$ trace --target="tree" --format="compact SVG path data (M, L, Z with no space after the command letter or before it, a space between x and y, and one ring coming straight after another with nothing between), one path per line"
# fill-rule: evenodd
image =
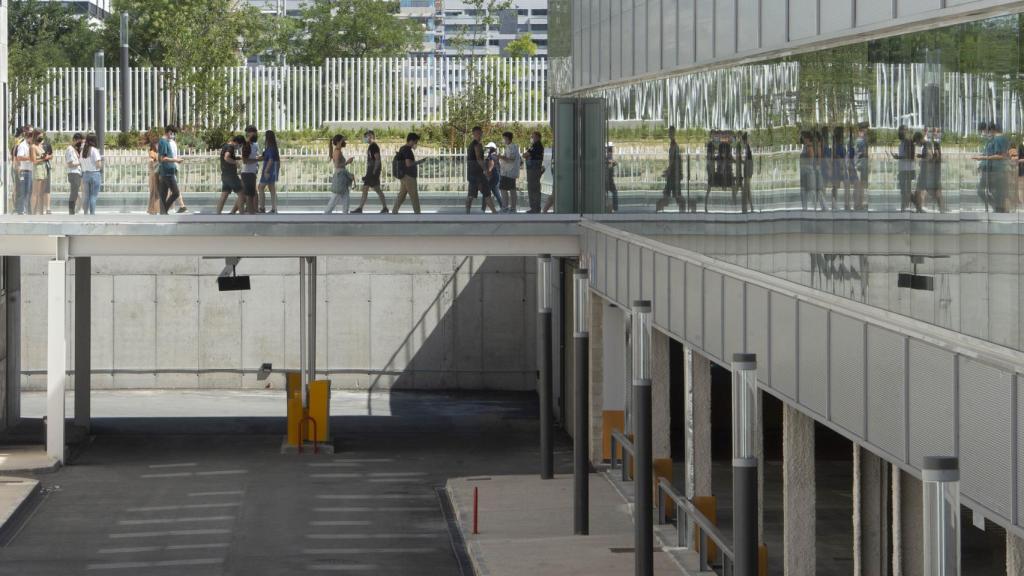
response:
M90 28L88 22L68 8L58 3L33 0L11 2L8 7L8 74L10 79L11 109L15 111L21 110L37 92L52 80L52 68L66 66L91 66L94 52L100 44L100 35Z
M308 65L319 65L329 58L364 57L389 57L402 56L423 44L423 30L420 24L412 20L399 17L399 2L392 0L314 0L301 10L298 27L293 41L296 48L288 54L291 61Z
M536 55L538 48L537 44L532 39L532 35L528 32L511 41L505 46L505 51L508 56L514 58L532 57Z

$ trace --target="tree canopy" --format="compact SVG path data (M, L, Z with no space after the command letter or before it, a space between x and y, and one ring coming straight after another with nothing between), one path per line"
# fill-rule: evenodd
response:
M423 28L417 21L398 17L399 2L390 0L314 0L301 10L292 42L294 48L289 51L289 60L299 64L318 65L328 58L355 57L389 57L402 56L423 44Z
M505 48L506 54L510 57L517 58L535 56L537 52L538 48L537 44L532 40L532 35L527 32L508 43Z

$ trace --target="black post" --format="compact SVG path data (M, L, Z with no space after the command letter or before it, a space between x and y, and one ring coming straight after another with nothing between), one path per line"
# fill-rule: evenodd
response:
M758 460L756 456L756 447L758 435L759 393L756 382L756 355L747 353L735 353L732 360L733 396L733 526L734 572L736 576L756 576L758 572Z
M89 431L91 424L91 339L90 335L91 317L91 257L78 257L74 259L75 265L74 308L75 320L74 364L74 388L75 424Z
M105 149L105 115L106 93L106 84L104 58L104 51L96 51L94 58L94 73L93 126L97 139L98 147L101 151Z
M537 285L539 314L538 318L541 335L541 372L539 384L540 430L540 446L542 462L541 479L553 479L554 473L552 390L553 368L552 333L553 327L550 300L550 284L552 260L550 255L541 255L538 259Z
M574 535L589 535L589 480L590 466L589 455L590 433L589 364L589 332L587 324L587 309L589 305L589 282L587 269L579 269L574 276L574 304L575 308L574 321L574 357L575 361L574 378L574 471Z
M129 21L129 15L122 12L120 24L120 57L119 78L120 100L120 131L125 134L131 130L130 113L130 89L129 66L129 35L128 31Z
M651 306L649 301L634 301L633 306L632 332L633 344L633 391L635 415L635 441L636 457L634 465L635 475L635 499L634 503L635 525L635 576L653 576L653 471L652 448L652 402L650 362Z

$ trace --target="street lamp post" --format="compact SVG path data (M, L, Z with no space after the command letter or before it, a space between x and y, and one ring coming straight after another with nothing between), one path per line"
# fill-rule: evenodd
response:
M653 576L653 503L652 418L652 384L650 360L651 334L651 302L646 300L633 301L632 312L632 344L633 384L635 424L635 484L634 520L635 528L635 576Z
M587 318L587 311L589 307L589 278L587 269L580 269L574 275L574 356L575 360L574 381L574 473L574 535L589 535L589 473L590 469L589 452L590 436L589 432L590 420L589 391L589 332Z
M538 257L537 270L538 329L541 335L541 366L539 384L540 428L540 444L542 463L541 479L552 479L554 475L552 395L553 362L552 353L552 316L550 286L552 270L552 257L546 254Z
M960 507L959 484L960 477L958 457L931 456L925 457L922 468L924 540L923 544L925 576L960 576Z
M758 462L756 454L757 434L757 415L759 411L759 399L756 381L756 354L738 353L732 356L732 405L733 499L734 520L733 541L736 576L755 576L758 572L757 550L758 540Z

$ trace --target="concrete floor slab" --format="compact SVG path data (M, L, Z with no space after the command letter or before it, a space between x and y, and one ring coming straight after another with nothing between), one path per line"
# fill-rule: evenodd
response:
M8 522L13 518L26 502L39 488L39 482L32 479L4 476L0 476L0 535L6 531Z
M56 459L47 454L43 444L37 445L20 445L0 446L0 473L21 472L44 472L53 470L60 465Z
M450 479L446 487L451 498L478 576L615 575L630 573L634 570L633 527L629 506L601 474L591 474L590 536L574 536L572 524L573 479L571 475L560 475L551 480L542 480L536 475L493 476ZM655 574L680 574L680 568L663 552L655 550ZM472 534L473 489L479 488L479 534Z

